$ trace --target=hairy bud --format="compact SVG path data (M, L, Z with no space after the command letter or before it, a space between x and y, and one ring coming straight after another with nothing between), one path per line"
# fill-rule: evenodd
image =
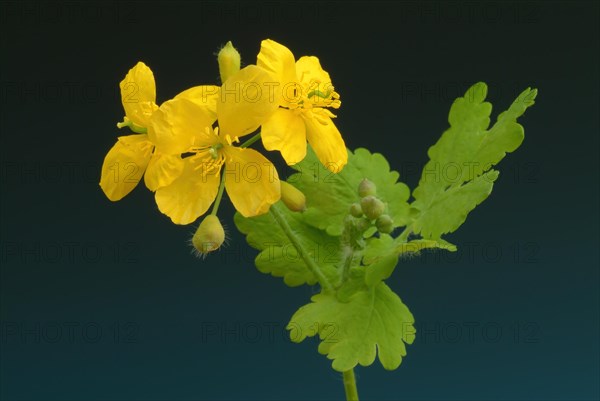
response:
M376 226L379 232L382 233L388 234L392 232L394 227L393 226L393 221L390 216L386 214L383 214L377 218L376 222Z
M237 73L240 69L241 58L239 53L233 46L230 40L219 52L217 57L221 79L222 83L223 83L229 78Z
M363 212L368 219L372 220L376 219L384 213L385 209L385 205L382 201L377 198L373 196L366 196L361 199L361 207Z
M360 197L372 196L376 195L376 185L371 181L365 178L360 183L358 189L358 193Z
M199 226L192 239L192 243L199 255L204 255L218 249L223 243L225 239L225 232L217 216L211 215L207 215Z
M363 216L363 212L361 207L359 203L355 203L351 205L350 210L350 214L354 217L359 218Z

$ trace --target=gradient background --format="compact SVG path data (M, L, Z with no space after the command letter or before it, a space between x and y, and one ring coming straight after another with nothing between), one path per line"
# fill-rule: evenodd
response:
M349 148L364 147L383 153L409 186L414 189L428 149L447 126L447 113L453 99L478 80L487 81L495 117L527 86L539 87L538 103L520 120L526 128L526 142L499 165L501 175L490 198L472 213L459 231L447 237L461 249L457 254L429 253L402 262L389 282L417 318L418 337L398 370L385 372L379 364L357 369L359 392L363 399L450 400L588 400L599 398L599 290L598 259L599 7L594 2L464 3L449 2L201 3L175 2L131 2L1 3L1 157L0 396L4 399L155 400L236 399L342 399L342 378L330 369L330 362L316 352L316 342L290 343L283 330L294 310L308 301L314 288L286 288L282 281L256 272L252 262L255 254L234 229L230 201L225 201L219 213L229 227L230 247L202 261L191 256L188 241L194 228L175 226L157 210L151 194L141 186L120 203L109 203L98 186L101 162L119 134L114 124L123 117L117 84L139 59L154 69L160 103L192 85L217 82L218 70L213 53L231 39L247 64L254 62L263 38L272 38L289 46L296 55L317 55L343 98L337 121Z

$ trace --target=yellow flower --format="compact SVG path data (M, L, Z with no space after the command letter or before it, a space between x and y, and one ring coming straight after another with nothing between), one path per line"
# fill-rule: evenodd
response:
M125 124L122 123L118 124L119 128L124 125L133 125L133 130L143 130L149 125L149 121L153 113L158 107L156 104L156 89L154 77L151 69L142 62L138 62L128 73L124 79L120 82L121 98L123 107L125 111Z
M164 163L158 161L159 157L153 155L154 146L149 140L145 132L152 114L157 110L156 99L156 89L153 73L144 63L138 62L128 73L120 84L122 104L126 115L123 123L116 124L120 128L127 126L139 134L119 137L116 143L106 155L102 168L100 186L108 198L112 201L118 201L132 191L146 171L146 182L153 186Z
M122 103L126 114L122 123L116 124L120 128L127 127L139 134L119 137L117 142L105 157L102 169L100 185L107 197L114 202L120 200L135 188L143 175L147 189L155 192L159 187L170 185L183 171L184 165L179 152L159 152L147 133L153 116L159 109L156 103L156 88L153 73L144 63L138 62L128 73L120 84ZM174 99L195 99L198 91L214 92L213 86L192 88L177 95ZM208 96L206 101L216 110L216 96Z
M271 162L255 150L233 146L239 137L252 133L269 117L278 106L278 102L268 84L273 81L273 77L261 68L251 65L241 70L225 82L222 87L200 87L183 100L176 98L163 104L153 116L149 130L149 136L160 152L185 154L183 171L170 185L159 188L156 192L155 197L159 210L170 217L175 224L189 224L206 212L217 196L221 179L221 169L224 164L225 188L233 204L240 213L247 217L266 213L271 205L280 199L280 185L277 173ZM212 126L216 119L220 127L213 129ZM216 101L207 101L207 96Z
M281 107L262 126L262 140L266 150L279 150L289 166L299 162L306 156L306 142L310 143L321 163L331 171L337 173L347 164L347 151L341 135L332 120L335 116L327 108L339 108L341 104L337 93L333 87L328 73L321 68L318 58L305 56L296 61L291 51L286 47L270 39L262 41L257 65L274 74L277 78L281 92Z

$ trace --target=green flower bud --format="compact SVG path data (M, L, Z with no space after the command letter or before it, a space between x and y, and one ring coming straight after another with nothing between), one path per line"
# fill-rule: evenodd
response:
M376 219L384 213L385 209L385 205L382 201L377 198L373 196L366 196L361 199L361 207L363 212L368 219L372 220Z
M217 57L218 61L220 74L221 78L221 82L224 83L227 79L236 74L240 70L240 66L241 60L239 52L234 48L230 40L219 52Z
M282 180L280 181L281 185L281 199L288 209L295 212L301 212L306 210L306 200L305 196L302 192L292 185L287 182Z
M388 234L392 232L394 228L393 225L393 221L389 215L385 214L384 214L380 216L379 216L376 221L376 226L379 232L382 233Z
M359 203L355 203L351 205L350 210L350 214L354 217L359 218L363 216L363 214L361 206Z
M192 239L192 244L200 256L203 256L220 248L225 239L225 232L217 216L212 215L208 215L200 224Z
M376 195L376 185L372 182L369 180L365 178L360 183L358 189L358 193L360 197L372 196Z

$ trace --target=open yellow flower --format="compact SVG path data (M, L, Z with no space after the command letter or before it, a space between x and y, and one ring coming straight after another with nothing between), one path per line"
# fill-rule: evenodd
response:
M163 186L171 184L183 171L184 166L180 154L176 152L159 152L147 133L152 117L159 109L156 103L156 89L154 77L151 69L142 62L138 62L128 73L120 84L122 104L126 114L123 122L117 124L118 128L128 127L138 134L119 137L116 143L106 155L102 169L100 185L107 197L114 202L120 200L135 188L143 176L147 188L154 191ZM179 94L174 98L192 101L196 101L196 93L200 91L207 92L215 92L214 87L207 86L193 88ZM216 98L213 94L205 99L208 106L213 108L216 117Z
M247 217L266 213L271 205L280 199L280 184L275 166L256 150L233 146L239 137L252 133L278 108L278 103L268 85L274 78L260 67L251 65L241 70L226 81L221 88L213 87L195 90L186 100L176 99L164 103L152 117L149 133L150 138L160 152L174 153L179 152L185 154L183 171L171 184L157 189L155 198L160 211L168 216L177 224L189 224L206 212L218 195L222 173L224 177L225 188L235 208L243 215ZM217 118L220 127L213 129L212 125ZM205 101L209 93L216 102Z
M138 62L128 73L120 84L122 104L126 114L123 123L116 124L120 128L127 126L139 134L119 137L116 143L107 154L102 167L100 185L107 197L112 201L118 201L132 191L146 172L148 181L154 181L159 169L153 167L147 172L150 163L154 166L158 165L153 154L154 147L145 133L151 116L159 108L156 104L156 90L154 77L152 71L143 62Z
M327 108L339 108L341 104L337 93L333 87L328 73L321 68L318 58L305 56L296 61L291 51L286 47L269 39L262 41L257 65L274 74L277 78L281 92L279 109L262 126L262 140L266 150L279 150L289 166L299 162L306 156L306 142L310 143L321 163L331 171L335 173L339 172L347 163L347 151L342 136L332 120L335 116Z

